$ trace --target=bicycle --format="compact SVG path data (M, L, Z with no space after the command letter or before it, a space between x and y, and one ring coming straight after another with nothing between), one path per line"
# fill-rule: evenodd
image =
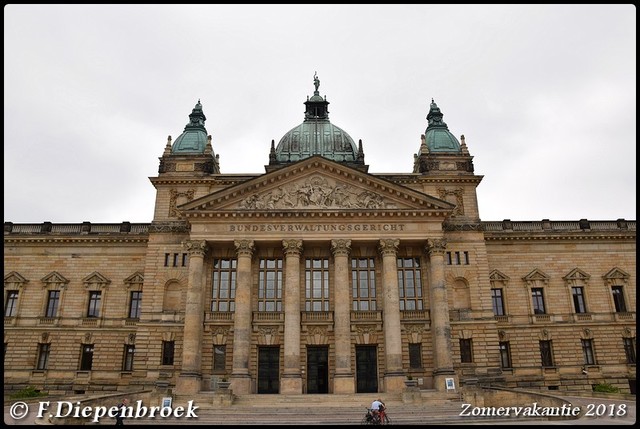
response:
M373 413L374 409L366 408L367 411L361 422L362 425L387 425L391 424L391 420L387 414L385 409L380 410L378 413Z

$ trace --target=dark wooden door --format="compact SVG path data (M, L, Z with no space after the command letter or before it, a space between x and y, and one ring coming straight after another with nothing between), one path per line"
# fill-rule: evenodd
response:
M356 354L356 370L357 384L356 393L373 393L378 391L377 355L377 346L373 345L362 345L355 348Z
M271 346L267 347L258 347L258 382L257 393L271 394L275 394L279 393L279 359L280 351L278 346Z
M307 393L328 393L329 374L328 361L328 346L307 346Z

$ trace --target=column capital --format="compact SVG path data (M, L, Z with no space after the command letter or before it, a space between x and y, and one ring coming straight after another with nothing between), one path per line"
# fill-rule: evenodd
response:
M247 256L251 257L255 249L253 240L235 240L234 243L238 256Z
M182 244L189 254L189 256L200 256L204 257L206 252L207 248L206 240L186 240L182 242Z
M334 256L348 256L351 248L351 240L347 239L335 239L331 241L331 250Z
M447 243L446 239L428 239L425 249L429 255L443 255L445 251Z
M286 239L282 241L283 245L283 250L286 255L301 255L303 248L303 241L299 239Z
M382 256L388 255L393 256L397 255L397 251L399 246L400 240L398 239L381 239L379 245L379 250Z

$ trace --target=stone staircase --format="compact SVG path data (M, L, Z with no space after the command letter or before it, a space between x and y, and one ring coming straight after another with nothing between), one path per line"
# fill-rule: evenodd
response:
M178 396L174 399L173 406L186 406L189 400L199 407L195 413L199 416L196 420L180 418L151 419L140 419L131 424L168 424L172 423L226 425L346 425L360 424L368 408L373 400L379 397L386 403L388 414L393 424L429 424L465 422L469 419L458 416L461 410L461 402L458 394L450 394L423 389L420 394L421 400L410 403L403 402L401 394L370 393L366 394L319 394L285 395L252 394L235 396L231 406L216 405L215 392L202 392L192 398Z

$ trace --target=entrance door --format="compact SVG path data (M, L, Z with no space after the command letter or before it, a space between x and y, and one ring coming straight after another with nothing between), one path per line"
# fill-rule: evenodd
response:
M271 394L275 394L279 393L279 359L280 351L278 346L262 346L258 348L258 380L257 393Z
M355 347L356 357L356 370L357 384L356 393L373 393L378 391L377 358L377 346L373 345L361 345Z
M329 373L328 368L328 346L307 346L307 393L328 393L328 377Z

